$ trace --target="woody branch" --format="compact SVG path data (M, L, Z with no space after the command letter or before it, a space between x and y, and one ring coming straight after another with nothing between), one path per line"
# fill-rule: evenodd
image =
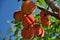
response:
M60 7L59 7L54 4L54 0L45 0L48 5L53 11L58 12L60 11ZM38 5L37 4L38 9L43 10L50 14L50 15L55 17L56 18L60 20L60 16L59 18L58 13L57 14L49 11L45 9Z

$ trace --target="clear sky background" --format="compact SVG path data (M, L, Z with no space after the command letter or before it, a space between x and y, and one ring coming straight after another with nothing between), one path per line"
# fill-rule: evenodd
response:
M0 34L2 34L6 36L7 34L6 33L11 26L11 24L7 23L8 19L10 21L14 20L13 17L13 15L15 11L20 9L21 4L21 0L20 2L17 2L17 0L0 0ZM2 40L2 36L0 36L0 40Z
M21 0L19 3L17 0L0 0L0 34L4 34L2 35L7 36L9 37L8 33L7 35L6 33L11 26L11 24L7 23L7 21L11 21L14 20L13 17L13 15L15 11L20 9L22 4ZM2 40L3 37L0 35L0 40ZM35 0L33 0L33 1L34 1Z

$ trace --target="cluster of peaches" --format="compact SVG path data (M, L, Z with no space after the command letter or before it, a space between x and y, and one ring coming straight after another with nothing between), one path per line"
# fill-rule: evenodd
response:
M35 3L31 1L28 0L26 1L22 4L21 10L18 11L14 13L14 19L20 22L22 22L23 27L24 27L21 33L22 37L28 40L33 38L35 36L39 37L43 37L45 32L43 28L41 27L39 26L41 25L35 24L35 22L34 17L31 15L34 11L36 7ZM40 11L42 12L40 14L41 18L40 21L41 19L41 24L45 26L49 26L50 24L50 23L49 19L48 19L50 15L48 14L46 14L45 16L44 11Z

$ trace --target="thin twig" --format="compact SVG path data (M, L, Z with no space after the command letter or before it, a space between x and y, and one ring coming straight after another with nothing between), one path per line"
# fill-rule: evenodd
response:
M56 4L55 6L54 0L45 0L45 1L47 4L53 11L58 12L60 11L60 6L59 8Z

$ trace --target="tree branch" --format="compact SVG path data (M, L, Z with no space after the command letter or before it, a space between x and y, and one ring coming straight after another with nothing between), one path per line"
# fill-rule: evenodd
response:
M60 6L59 8L56 4L55 6L54 0L45 0L45 1L52 10L58 12L60 11Z
M38 5L36 5L38 9L43 10L50 14L50 15L55 17L56 18L60 20L60 17L59 19L58 14L54 13L51 12L45 9Z

